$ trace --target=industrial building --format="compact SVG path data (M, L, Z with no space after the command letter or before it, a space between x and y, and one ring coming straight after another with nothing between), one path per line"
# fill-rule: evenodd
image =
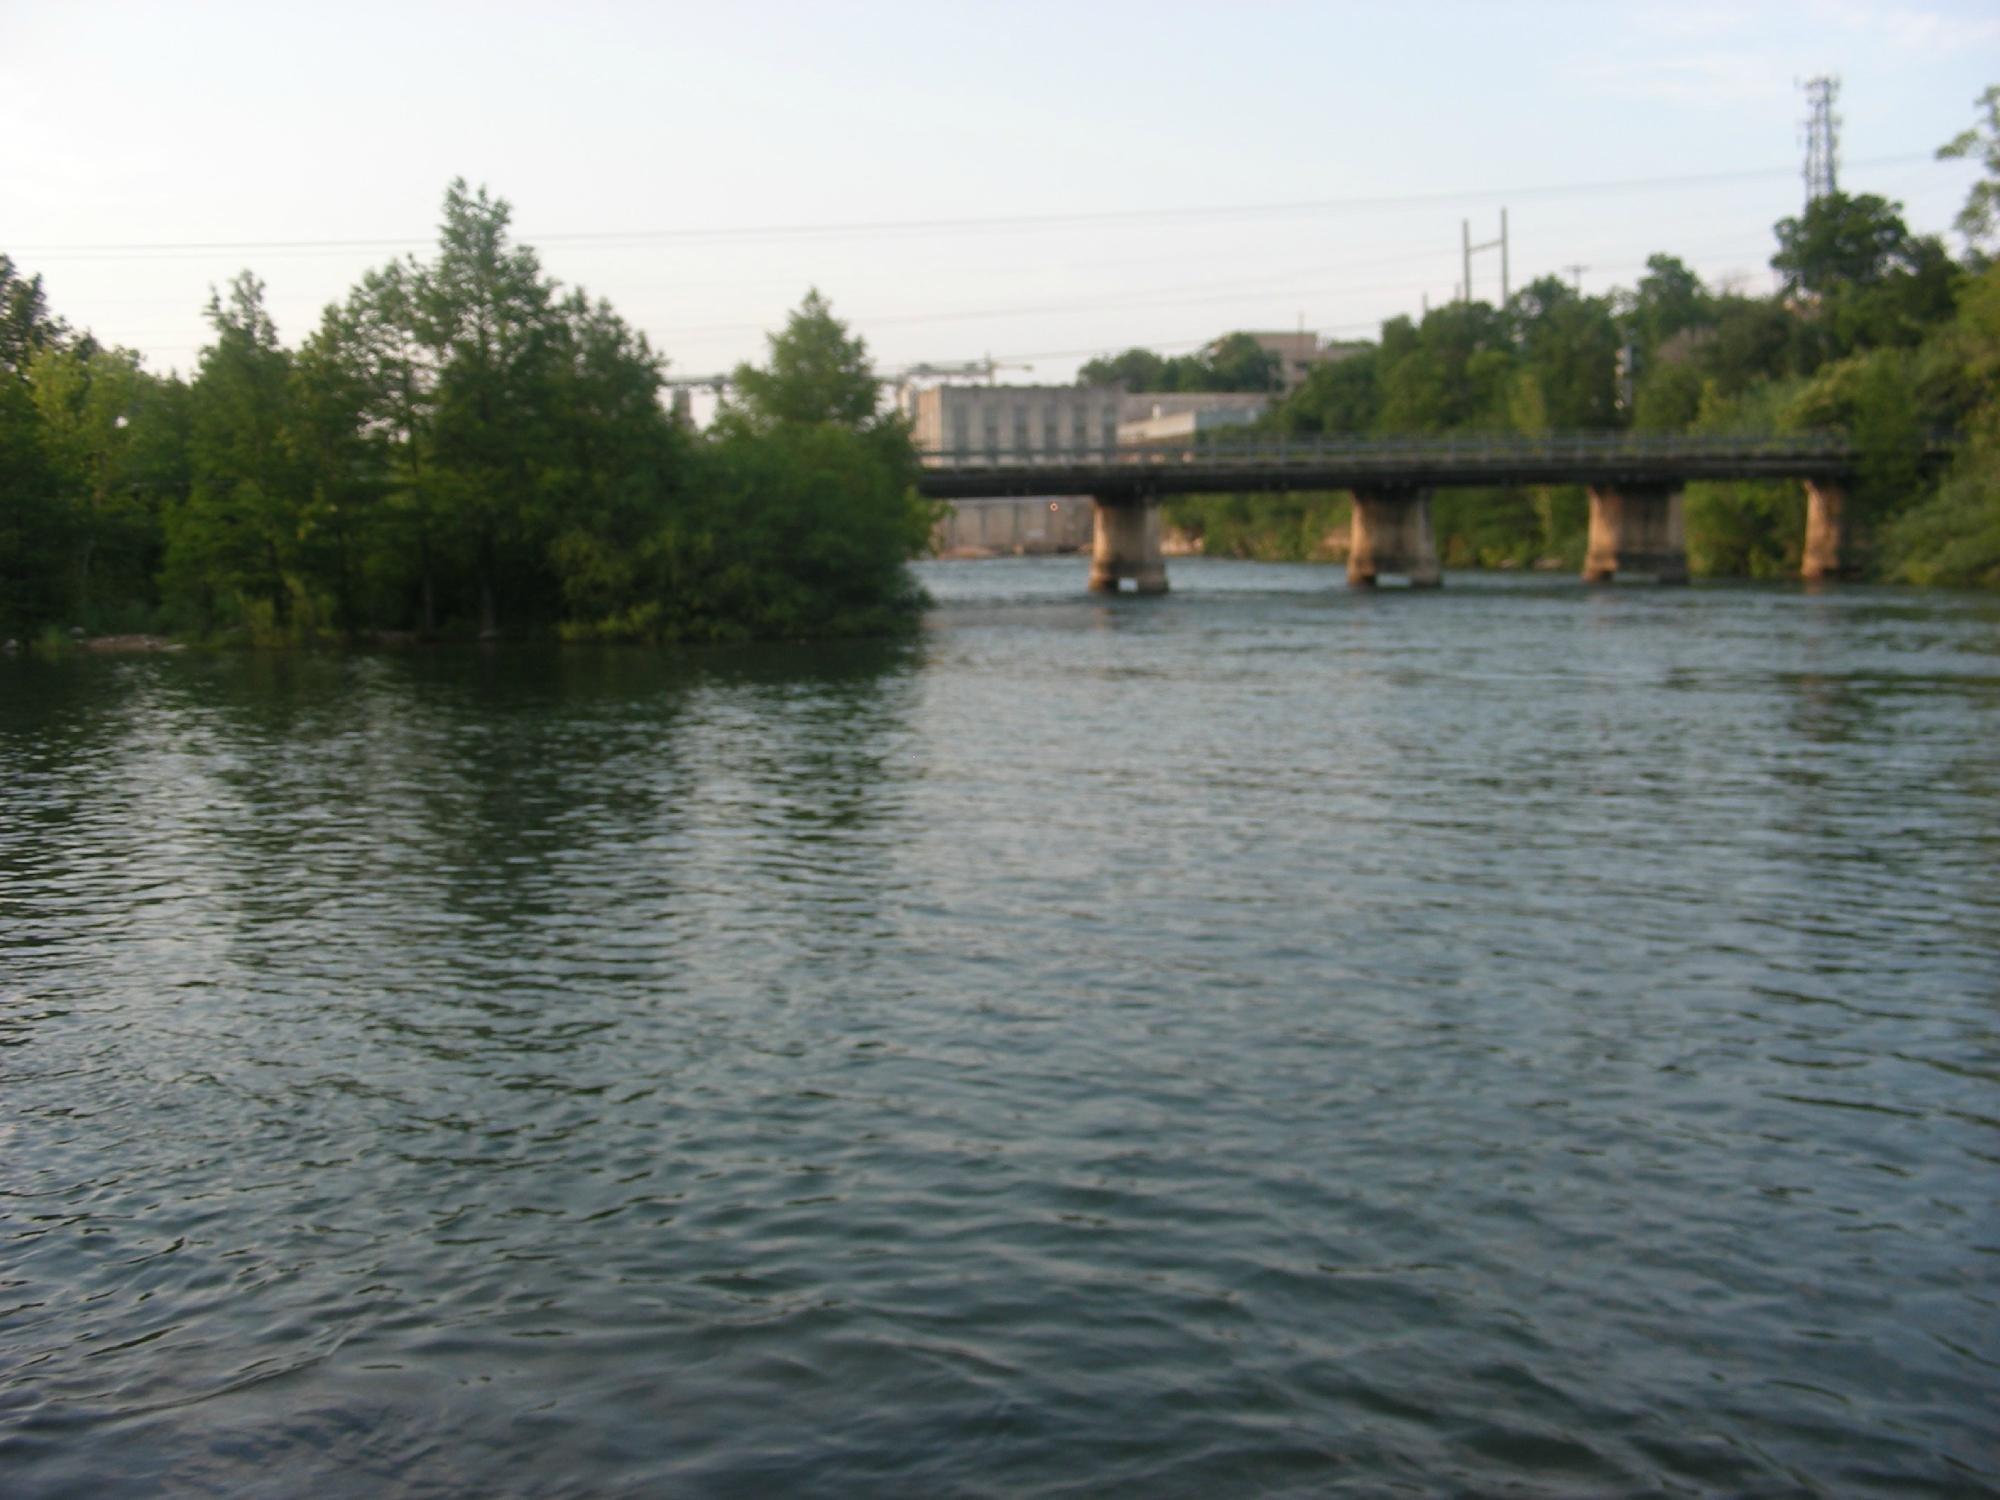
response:
M1120 444L1130 446L1187 442L1225 429L1250 425L1270 407L1269 396L1239 393L1131 393L1121 401Z
M933 546L940 556L961 558L1077 552L1089 548L1093 539L1094 501L1087 496L964 499L951 504L933 530Z
M1362 342L1329 342L1322 345L1316 333L1309 331L1287 332L1252 332L1248 336L1262 349L1276 356L1280 366L1280 393L1288 394L1304 381L1318 365L1336 362L1362 352L1371 346Z
M911 423L915 445L922 452L975 456L1079 454L1117 446L1124 393L1117 387L965 385L939 385L926 388L908 387L899 394L899 406Z

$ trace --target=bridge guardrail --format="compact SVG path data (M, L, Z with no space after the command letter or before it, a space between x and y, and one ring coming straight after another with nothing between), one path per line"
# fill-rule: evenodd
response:
M1558 463L1609 460L1651 463L1849 457L1858 451L1848 437L1833 432L1764 437L1717 435L1648 437L1617 433L1573 433L1540 438L1487 437L1453 434L1344 440L1281 438L1255 444L1123 445L1047 450L973 448L920 450L917 457L926 466L970 470L1004 468L1103 465L1133 466L1192 465L1215 467L1323 466L1329 463L1420 458L1473 463L1496 461ZM1932 435L1925 440L1925 452L1946 452L1956 444L1950 436Z

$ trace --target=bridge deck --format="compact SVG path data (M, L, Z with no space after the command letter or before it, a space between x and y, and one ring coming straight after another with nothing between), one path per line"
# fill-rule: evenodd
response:
M1697 480L1757 479L1838 480L1852 478L1861 454L1846 437L1817 435L1777 438L1631 436L1623 434L1583 434L1541 438L1417 438L1357 441L1275 440L1258 444L1190 448L1118 447L1075 453L923 452L919 489L940 499L1075 494L1116 502L1175 494L1260 491L1424 488L1539 484L1678 485ZM1921 457L1927 466L1946 462L1955 448L1947 439L1927 440Z

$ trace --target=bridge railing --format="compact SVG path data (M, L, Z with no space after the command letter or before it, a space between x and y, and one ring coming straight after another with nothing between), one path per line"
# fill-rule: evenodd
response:
M1669 463L1678 460L1837 458L1853 454L1853 443L1845 434L1818 432L1783 436L1694 435L1638 435L1623 433L1569 433L1544 436L1449 434L1362 438L1285 438L1189 444L1125 444L1039 449L960 448L919 450L919 460L927 466L967 470L1028 467L1047 468L1116 465L1196 465L1207 467L1323 466L1333 463L1422 459L1470 462L1501 460L1563 462L1609 459ZM1951 439L1936 436L1926 441L1926 449L1949 447Z
M1201 466L1205 468L1260 468L1422 460L1464 464L1483 462L1551 464L1613 460L1667 464L1681 460L1785 460L1789 458L1851 458L1857 453L1851 438L1839 432L1803 432L1781 436L1747 436L1670 434L1638 436L1625 432L1569 432L1538 438L1444 434L1390 438L1270 438L1256 442L1198 442L1191 444L1117 444L1079 448L927 448L917 453L925 468L1097 468L1101 466ZM1956 437L1934 433L1921 443L1925 456L1945 456L1954 450Z

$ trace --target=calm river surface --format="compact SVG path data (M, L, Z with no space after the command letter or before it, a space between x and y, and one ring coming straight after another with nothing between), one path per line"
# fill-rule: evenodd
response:
M1350 595L1336 570L1176 560L1168 599L1088 600L1079 559L927 565L939 606L913 644L673 654L607 650L0 661L0 1493L37 1495L1967 1495L2000 1487L2000 601L1866 589L1584 590L1569 580L1457 577L1439 594Z

